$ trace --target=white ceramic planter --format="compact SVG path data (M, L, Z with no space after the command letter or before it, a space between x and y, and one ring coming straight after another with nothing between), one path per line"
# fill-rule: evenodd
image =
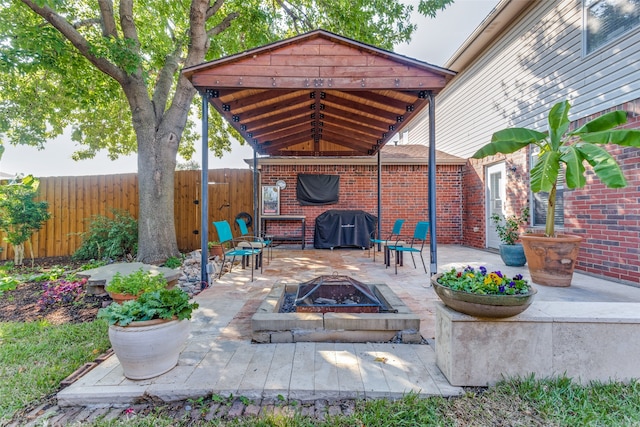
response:
M163 320L153 320L144 322L133 322L125 327L113 325L109 326L109 337L114 350L124 370L124 374L127 378L136 380L152 378L167 372L176 366L181 351L188 336L190 324L189 320L173 320L169 321Z

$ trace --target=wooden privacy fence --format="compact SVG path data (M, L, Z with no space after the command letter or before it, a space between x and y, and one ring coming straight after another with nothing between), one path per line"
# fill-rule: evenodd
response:
M120 174L115 175L56 177L40 177L39 198L48 202L51 216L40 231L34 234L31 239L35 258L72 255L81 245L81 234L89 228L91 217L97 215L112 217L113 209L128 211L134 218L138 218L138 187L137 174ZM209 213L209 222L227 219L232 225L238 212L246 212L253 215L253 175L250 170L234 169L217 169L208 171ZM176 171L175 178L174 211L177 242L180 251L185 252L200 248L201 208L200 202L201 186L201 172L197 171ZM3 237L0 245L3 249L0 253L0 260L13 259L13 251ZM209 240L218 240L213 227L209 226ZM25 248L25 257L30 258L28 244Z

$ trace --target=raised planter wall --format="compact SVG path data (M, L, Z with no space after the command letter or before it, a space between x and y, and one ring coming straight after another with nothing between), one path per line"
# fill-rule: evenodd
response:
M492 319L478 318L459 313L439 303L436 307L436 363L453 386L491 386L506 377L524 377L534 373L538 379L565 375L583 384L593 380L607 382L612 380L627 381L640 377L640 366L633 355L640 354L640 303L590 302L556 302L534 301L527 311L517 316L503 319Z

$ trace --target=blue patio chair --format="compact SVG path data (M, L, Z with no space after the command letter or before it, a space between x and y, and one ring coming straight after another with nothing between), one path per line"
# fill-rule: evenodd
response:
M426 274L427 272L426 265L422 253L425 245L429 230L429 222L421 221L417 223L412 237L409 246L404 245L400 245L398 237L398 242L387 247L390 252L396 252L395 271L397 275L397 266L401 261L405 252L410 253L415 268L417 268L413 254L417 252L420 256Z
M389 265L389 252L387 248L389 244L402 245L406 243L397 241L400 236L403 225L405 221L404 219L396 219L393 226L391 233L387 239L383 239L375 238L375 231L373 232L370 241L369 251L372 245L378 245L378 250L382 249L383 251L385 264ZM373 256L373 260L375 263L375 256L376 250L374 246Z
M262 254L262 249L248 247L246 248L237 247L238 240L233 238L232 232L229 223L225 220L222 221L214 221L213 224L215 226L220 244L224 246L225 250L223 254L222 266L224 266L227 258L232 256L231 264L229 272L231 272L236 256L241 256L243 269L248 264L247 260L250 260L251 270L251 281L254 281L253 264L254 255L256 259ZM220 268L219 278L221 277L223 268ZM262 274L262 267L260 263L261 272ZM231 248L227 249L230 244Z
M239 240L238 247L245 248L250 248L266 250L267 252L269 262L272 256L271 252L272 246L271 247L272 240L267 238L254 236L250 234L248 228L247 223L244 218L236 217L236 222L240 230L240 237L236 238ZM262 261L262 252L260 258L260 264Z

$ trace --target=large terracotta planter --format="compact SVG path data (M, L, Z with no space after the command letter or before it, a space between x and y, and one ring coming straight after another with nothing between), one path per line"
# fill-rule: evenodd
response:
M124 327L113 325L109 326L109 336L113 349L123 368L125 377L136 380L152 378L167 372L176 366L180 353L189 333L190 320L153 320L141 322L134 322Z
M537 291L532 286L529 294L509 295L483 295L454 290L438 283L441 273L431 277L431 282L436 293L445 305L459 312L477 317L494 318L502 318L514 316L520 314L530 306Z
M570 286L576 262L578 255L582 237L571 235L559 235L556 237L547 237L542 234L524 234L520 236L522 241L532 282L547 286L566 287Z
M133 300L137 299L138 295L125 294L113 292L108 292L108 294L112 299L115 303L121 304L126 301Z
M516 267L524 266L526 262L526 258L522 244L518 243L513 245L503 244L499 244L500 255L505 265L510 266L518 266Z

